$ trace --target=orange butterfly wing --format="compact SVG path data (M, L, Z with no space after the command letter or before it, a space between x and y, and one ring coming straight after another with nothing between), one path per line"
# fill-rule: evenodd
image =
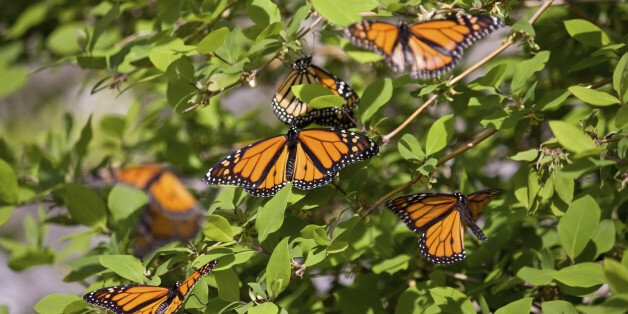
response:
M503 21L497 17L485 15L476 16L468 15L459 15L437 20L409 25L409 36L407 44L412 52L413 60L409 64L410 75L415 78L428 78L437 76L454 68L462 55L464 49L477 40L482 38L503 25Z
M155 182L151 184L149 188L150 194L153 199L163 210L169 214L180 214L185 215L196 208L197 201L192 194L188 191L174 174L165 170Z
M491 189L489 190L485 190L479 191L472 193L467 196L468 202L469 211L473 220L477 220L477 219L482 212L486 205L490 202L492 198L501 193L501 190Z
M454 206L457 202L456 198L449 194L440 194L424 193L422 194L413 194L404 196L391 200L386 201L385 205L403 221L413 232L422 233L439 219L443 217L452 211Z
M119 286L114 286L95 290L84 295L83 299L90 304L108 309L116 313L155 313L158 308L167 301L170 289L161 287L138 285L123 285Z
M288 152L285 135L280 135L253 143L227 156L210 168L204 178L205 182L211 185L235 185L243 187L247 192L254 196L272 196L289 181L285 174L288 158Z
M129 184L136 187L140 189L145 189L151 182L158 175L164 171L163 167L159 165L154 164L150 165L144 165L128 167L120 170L115 173L115 178L119 181Z
M300 189L308 190L329 183L338 172L347 165L356 161L369 159L378 153L379 147L371 140L365 136L351 131L332 129L310 129L299 132L293 175L293 185Z
M455 263L466 258L463 241L464 237L464 228L462 222L466 223L473 232L475 236L483 242L487 241L486 237L478 226L473 223L471 215L478 215L491 198L498 194L500 190L482 190L466 196L457 191L452 194L436 194L430 193L406 195L395 199L386 201L385 205L403 221L413 232L422 233L419 244L422 254L431 262L441 264ZM462 205L466 203L468 208Z
M467 257L464 248L464 233L459 210L453 210L445 217L428 228L421 236L419 240L419 248L422 253L430 262L438 264L448 264L458 262L463 260Z
M124 285L108 287L92 291L84 295L83 299L90 304L108 309L116 313L124 314L131 313L147 314L166 313L175 313L182 304L190 290L201 278L212 270L216 265L217 261L215 260L208 263L196 271L181 284L177 283L173 288L167 288L144 285Z
M398 72L404 71L407 67L406 54L404 47L406 39L403 37L398 26L385 22L370 20L365 20L349 26L345 31L345 35L353 44L376 52L382 56L388 65L393 71Z
M185 281L180 284L172 301L168 306L163 313L166 314L171 314L176 312L180 307L183 303L187 295L201 278L210 272L217 264L217 260L213 260L200 268L191 275Z
M378 153L379 149L377 145L367 137L350 131L334 129L310 129L302 131L291 129L288 134L274 137L254 143L226 157L211 168L205 176L204 181L211 185L222 184L231 184L241 186L249 193L254 196L272 196L288 182L293 180L294 187L305 190L312 189L330 182L337 173L348 164L370 158Z
M503 20L496 17L485 15L457 15L441 19L408 25L403 22L398 26L389 23L377 21L364 21L351 25L345 30L345 34L352 43L380 54L392 70L398 72L409 70L411 77L425 79L437 76L452 69L457 63L462 55L463 49L467 47L473 42L485 36L503 25Z
M272 100L272 107L274 112L280 120L287 124L300 128L312 123L342 128L350 128L355 124L346 115L352 115L352 111L358 103L358 97L348 84L329 72L317 66L311 64L311 57L306 57L298 60L292 66L293 69L279 87L277 92ZM328 88L336 95L343 97L344 101L342 109L334 107L315 109L298 99L293 93L291 87L299 84L320 84Z

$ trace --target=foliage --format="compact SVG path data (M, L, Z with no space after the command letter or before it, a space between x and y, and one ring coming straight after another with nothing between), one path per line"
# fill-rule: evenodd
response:
M531 307L548 312L623 312L628 306L628 210L628 157L628 103L627 3L589 3L549 6L534 23L526 22L540 7L526 7L531 1L452 0L448 1L353 0L349 1L183 0L75 2L41 1L8 3L0 15L0 95L7 96L4 106L26 92L19 88L38 75L72 63L84 70L94 94L111 87L134 99L124 114L86 115L72 108L42 129L35 125L46 114L35 110L4 119L0 131L0 227L26 204L41 204L37 217L26 215L22 222L25 242L13 235L0 238L0 246L11 255L7 266L16 271L43 264L65 265L64 281L85 283L85 292L108 285L131 282L167 286L213 258L219 258L217 269L195 288L184 308L189 313L228 311L259 313L293 312L402 313L443 312L529 312ZM169 164L185 177L197 179L228 152L254 140L286 132L286 127L270 116L270 98L244 97L250 110L238 113L227 99L237 91L274 87L287 70L276 58L290 62L305 54L314 53L316 63L343 78L362 96L356 116L375 140L386 134L378 157L347 167L331 184L308 192L286 187L271 199L249 197L238 187L206 187L196 192L208 214L202 232L189 245L172 243L141 259L132 256L132 235L139 211L148 198L139 191L125 186L106 187L95 177L108 167L145 161ZM419 5L444 13L455 5L473 13L489 13L504 18L513 30L499 34L520 48L491 59L473 80L444 84L471 65L462 63L453 73L434 80L415 81L404 75L395 77L376 54L353 47L342 36L342 28L361 19L361 11L416 20ZM505 192L488 206L479 222L489 241L484 245L471 236L466 236L467 260L450 266L433 265L419 255L416 236L389 211L371 206L381 204L383 196L409 182L417 182L403 193L462 190L465 194L484 188L500 188ZM39 313L76 313L91 307L77 296L55 294L44 297L34 308ZM46 240L50 226L85 226L63 240L64 250L54 249ZM398 133L393 131L432 95L438 100ZM337 99L321 99L320 106L337 105ZM16 125L33 126L31 133ZM316 44L306 34L315 33Z

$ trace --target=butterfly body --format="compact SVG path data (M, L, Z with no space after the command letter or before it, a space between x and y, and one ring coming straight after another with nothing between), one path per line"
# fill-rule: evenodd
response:
M329 183L338 172L347 165L356 161L368 159L377 154L379 150L378 146L366 136L350 131L335 129L309 129L301 131L291 128L287 134L268 138L249 145L227 156L210 168L203 180L210 185L219 185L224 184L242 186L250 195L267 197L273 195L291 181L294 187L304 190L312 189Z
M411 77L425 79L435 77L453 69L461 57L464 49L476 41L503 25L503 21L496 17L485 15L453 15L446 18L411 24L407 24L402 21L396 25L387 22L371 20L365 20L349 26L345 31L345 35L353 44L376 52L382 56L390 68L396 72L409 71Z
M93 305L105 308L117 314L128 314L132 313L143 314L171 314L176 312L182 305L187 295L198 281L212 270L216 265L218 261L214 260L201 267L183 282L177 281L172 287L168 288L144 285L122 285L103 288L95 290L84 295L83 299L87 302Z
M464 223L468 226L476 237L485 243L487 239L482 231L473 221L491 199L501 191L497 190L484 190L467 195L455 190L453 194L429 193L413 194L386 201L385 205L407 225L411 231L422 234L419 240L419 247L423 255L431 262L439 264L448 264L458 262L466 258L464 247Z
M289 125L299 128L304 127L311 123L341 128L349 128L354 125L352 121L353 115L352 111L357 105L359 100L357 95L348 84L329 72L315 65L311 64L312 56L299 59L293 63L292 70L280 86L272 101L272 105L273 111L280 120ZM290 87L301 84L319 84L331 90L334 94L343 98L344 102L342 108L332 107L323 108L319 109L313 108L296 97Z

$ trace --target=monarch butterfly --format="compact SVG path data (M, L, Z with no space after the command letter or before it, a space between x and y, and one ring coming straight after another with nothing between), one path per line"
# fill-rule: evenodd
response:
M337 173L348 164L361 160L369 159L378 153L379 147L366 136L349 131L336 129L310 129L301 131L291 128L287 134L271 137L251 144L227 156L210 168L203 180L210 185L224 184L242 186L250 195L267 197L273 195L291 180L297 189L307 190L322 186L330 182Z
M472 221L478 216L489 201L501 191L491 189L475 192L466 196L458 191L451 194L437 194L431 193L413 194L386 201L385 205L394 213L415 233L422 233L419 242L419 247L422 253L430 262L440 264L448 264L458 262L466 258L463 241L464 231L462 222L469 226L474 235L483 242L488 241L481 229Z
M398 26L386 22L371 20L365 20L349 26L345 31L345 35L354 44L376 52L382 56L390 68L395 72L410 71L410 76L415 79L420 78L425 79L437 76L454 68L462 55L463 50L475 41L485 36L503 25L503 20L493 16L483 15L453 15L446 18L408 25L402 21Z
M284 123L300 128L312 123L346 129L354 126L352 119L352 110L357 106L359 99L357 95L348 84L329 72L311 63L313 57L309 56L300 59L293 63L292 70L280 86L272 101L272 108L277 117ZM317 109L311 107L297 98L293 93L291 87L299 84L320 84L328 88L336 95L344 98L343 108L332 107Z
M142 214L134 243L137 255L143 255L156 247L176 239L183 241L189 240L196 235L203 212L198 208L196 199L186 189L179 180L176 175L159 165L142 165L122 169L115 174L116 179L120 181L148 191L149 200L148 209Z
M212 270L216 266L217 260L213 260L200 268L183 282L177 282L170 288L166 288L157 286L139 285L123 285L108 287L92 291L84 295L83 298L86 302L96 306L105 308L119 314L134 313L166 314L175 313L183 303L187 295L198 281Z

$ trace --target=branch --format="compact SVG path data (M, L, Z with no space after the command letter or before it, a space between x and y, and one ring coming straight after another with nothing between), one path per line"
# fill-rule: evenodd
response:
M461 80L469 74L502 52L513 44L515 40L515 36L512 36L501 46L482 59L454 78L447 83L447 86L452 86ZM433 95L411 115L393 131L387 134L382 137L382 145L386 145L390 140L390 139L396 135L402 130L424 110L428 106L437 100L438 95ZM529 19L528 23L533 24L544 11L551 5L554 0L547 0L539 10Z
M493 129L489 129L483 133L476 139L461 146L444 157L438 160L433 171L430 172L430 176L436 171L436 167L440 166L459 155L476 146L497 132L499 130ZM385 201L394 195L404 190L420 180L424 175L420 174L411 180L403 185L398 187L391 191L386 194L379 199L363 213L363 218L365 217L378 207Z

